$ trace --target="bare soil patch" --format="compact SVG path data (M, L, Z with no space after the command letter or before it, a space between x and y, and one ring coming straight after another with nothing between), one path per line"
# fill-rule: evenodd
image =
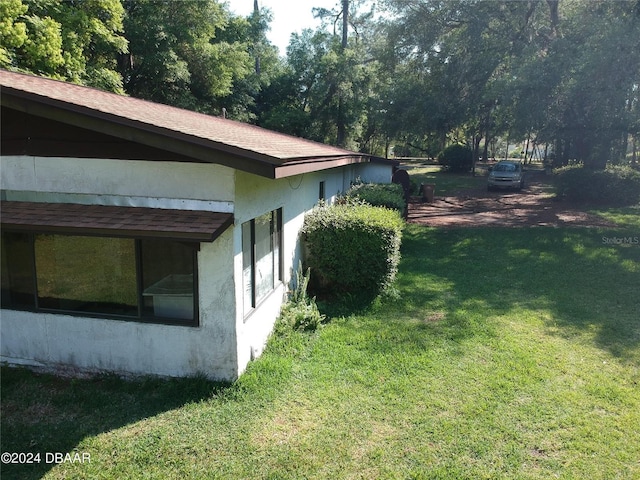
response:
M616 225L601 217L586 212L579 206L556 200L550 190L548 177L541 173L532 173L528 175L526 188L519 192L507 191L488 191L484 188L462 190L450 196L437 196L437 186L433 203L424 203L420 197L412 197L408 207L408 222L437 227L481 227L492 226L501 227L552 226L611 227Z

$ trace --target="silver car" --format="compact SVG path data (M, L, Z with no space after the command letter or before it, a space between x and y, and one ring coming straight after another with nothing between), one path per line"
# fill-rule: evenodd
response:
M491 169L489 174L487 187L489 191L496 189L513 189L520 190L525 187L524 170L522 165L519 161L503 160L495 164Z

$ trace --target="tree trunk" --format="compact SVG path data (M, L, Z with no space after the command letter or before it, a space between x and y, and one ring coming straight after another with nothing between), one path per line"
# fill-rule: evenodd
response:
M261 60L259 52L255 51L255 69L256 75L260 76L261 70ZM258 0L254 0L254 13L256 17L259 15L259 9Z
M342 34L342 41L341 45L343 50L347 48L348 42L348 36L349 14L349 0L342 0L342 19L343 23Z
M338 88L338 94L339 96L338 101L337 124L337 135L336 142L338 146L343 147L346 145L346 126L344 116L344 104L342 92ZM342 21L343 19L342 38L341 49L344 54L348 44L348 34L349 12L349 0L342 0Z

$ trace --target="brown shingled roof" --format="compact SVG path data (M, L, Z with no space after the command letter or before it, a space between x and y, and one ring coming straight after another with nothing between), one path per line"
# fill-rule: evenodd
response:
M11 108L81 127L91 129L190 157L195 161L219 163L273 178L281 177L353 163L369 162L375 157L271 131L252 125L177 108L50 79L0 70L0 82L2 97L2 104ZM215 155L221 152L229 155Z
M40 203L9 201L0 202L2 228L9 230L88 235L143 238L161 238L184 241L205 242L212 242L233 223L233 214L227 213L150 208L94 205Z

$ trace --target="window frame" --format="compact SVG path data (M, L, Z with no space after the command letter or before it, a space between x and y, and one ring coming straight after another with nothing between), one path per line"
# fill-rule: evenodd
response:
M2 305L1 309L41 313L58 314L79 317L104 319L153 324L193 327L199 327L199 302L198 253L200 246L199 242L185 241L157 238L156 240L164 242L178 243L187 247L191 250L193 278L193 317L189 319L170 317L162 317L151 314L145 313L143 277L142 243L150 238L141 238L122 236L87 235L40 231L23 231L11 229L3 229L3 233L17 233L27 235L28 239L29 258L31 269L31 276L33 301L32 305ZM40 293L38 289L38 275L36 261L36 235L50 235L72 237L87 237L123 239L127 239L134 242L135 257L134 261L137 307L135 315L114 314L42 307L39 301Z
M242 302L245 318L257 309L264 300L270 296L283 281L284 277L283 228L283 208L279 207L243 223L241 227L242 260L243 264L242 283L242 287L243 297ZM258 261L256 253L256 219L267 214L271 214L270 227L270 235L271 246L269 251L272 258L273 287L263 295L258 298L256 281L257 273L257 265ZM249 266L251 270L249 275L251 291L247 292L247 288L245 274L245 266L247 263L245 257L245 241L249 240L249 253L250 257ZM245 238L245 234L248 230L249 239ZM248 292L249 298L246 298Z

